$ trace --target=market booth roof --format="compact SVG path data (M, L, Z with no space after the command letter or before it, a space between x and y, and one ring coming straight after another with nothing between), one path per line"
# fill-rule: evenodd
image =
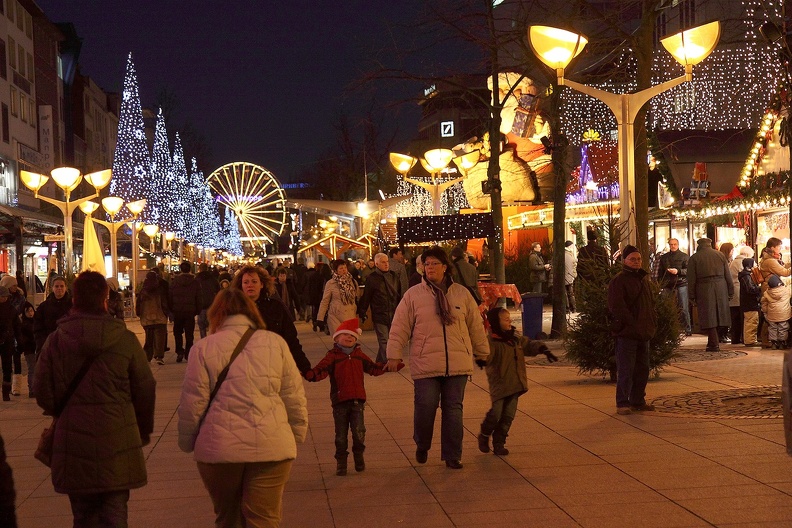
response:
M336 233L333 233L323 238L319 239L312 243L298 250L298 253L302 253L313 248L330 259L336 259L338 254L342 254L347 251L353 248L368 248L368 243L352 239Z

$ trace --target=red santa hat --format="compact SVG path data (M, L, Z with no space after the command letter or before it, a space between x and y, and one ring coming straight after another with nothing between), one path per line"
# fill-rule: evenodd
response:
M339 335L344 333L352 335L357 338L362 335L362 331L359 326L359 322L357 318L353 318L343 322L338 326L336 331L333 335L333 340Z

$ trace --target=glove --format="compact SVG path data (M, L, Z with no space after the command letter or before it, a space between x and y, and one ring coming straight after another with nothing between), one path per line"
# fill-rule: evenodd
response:
M541 345L543 346L539 349L539 353L544 354L550 363L557 362L558 358L544 345Z
M475 359L475 364L481 369L482 369L487 366L487 361L483 359Z
M550 362L551 363L559 361L558 357L548 350L548 351L545 352L545 355L549 363Z

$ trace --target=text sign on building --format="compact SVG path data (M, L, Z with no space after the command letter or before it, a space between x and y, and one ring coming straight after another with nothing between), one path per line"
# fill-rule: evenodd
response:
M45 172L46 165L45 160L41 153L30 147L20 142L18 143L19 151L19 159L36 168Z
M42 168L45 172L49 172L54 167L53 152L53 118L51 105L39 105L39 123L40 145L40 152L42 159Z
M44 235L44 241L47 242L65 242L65 235L63 234L56 234L54 235Z
M454 126L454 121L444 121L440 123L440 129L441 137L455 137Z

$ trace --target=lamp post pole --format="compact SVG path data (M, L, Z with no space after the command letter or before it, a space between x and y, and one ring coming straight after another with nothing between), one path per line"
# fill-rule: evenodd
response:
M139 266L139 262L138 219L146 204L146 199L142 199L137 201L126 204L127 208L133 216L131 221L127 224L131 227L132 233L132 272L130 275L131 279L132 305L132 312L134 317L136 306L137 273Z

